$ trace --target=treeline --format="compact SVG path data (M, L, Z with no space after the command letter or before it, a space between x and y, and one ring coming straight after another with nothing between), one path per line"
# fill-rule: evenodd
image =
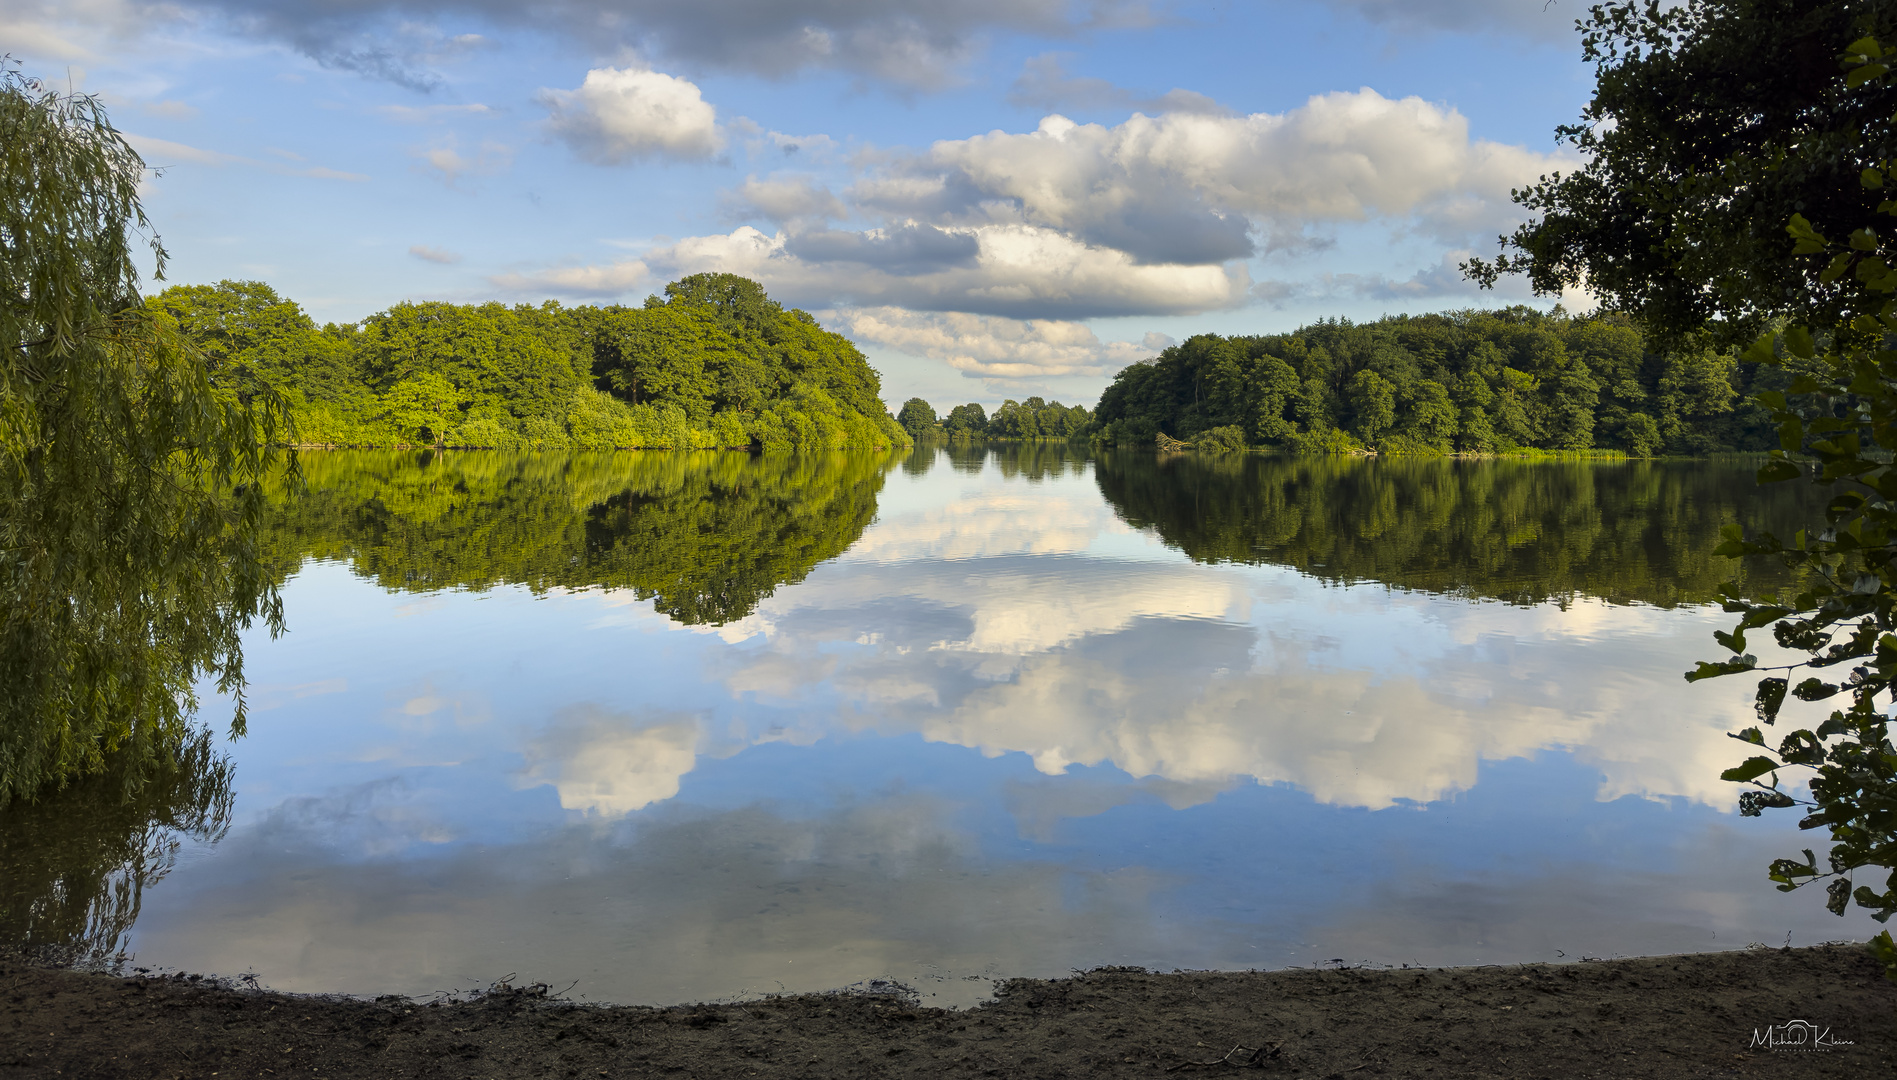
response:
M1092 434L1110 445L1151 445L1161 435L1213 451L1263 447L1312 452L1418 452L1617 451L1636 457L1772 448L1778 444L1768 417L1746 396L1790 383L1785 371L1748 364L1711 347L1651 352L1638 329L1622 316L1572 317L1515 307L1503 310L1386 317L1375 322L1323 321L1286 334L1233 337L1201 334L1121 371L1101 396Z
M671 283L642 307L402 303L355 324L318 326L295 304L259 281L171 287L147 302L161 321L179 331L207 357L216 386L242 397L268 385L288 397L296 438L303 443L373 447L438 446L473 448L622 448L808 450L905 445L910 441L880 401L880 377L850 341L819 326L811 315L773 302L756 282L729 274L700 274Z
M1065 406L1057 401L1049 403L1037 396L1020 402L1008 399L990 416L979 403L958 404L943 418L924 398L910 398L896 416L897 422L912 439L945 438L961 440L984 439L1019 441L1077 438L1089 434L1094 416L1083 406Z

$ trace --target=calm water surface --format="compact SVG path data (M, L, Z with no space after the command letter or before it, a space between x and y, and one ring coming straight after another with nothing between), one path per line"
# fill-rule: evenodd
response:
M550 982L591 1000L661 1003L902 979L943 1005L979 1000L994 978L1111 964L1204 968L1513 962L1868 937L1869 919L1829 917L1816 896L1774 893L1763 866L1807 843L1786 818L1740 819L1718 772L1744 756L1724 735L1749 717L1750 684L1683 682L1728 619L1709 603L1722 581L1777 588L1706 554L1726 521L1792 529L1819 505L1795 485L1755 491L1749 463L1559 464L1084 457L1058 447L773 459L733 455L310 455L311 492L272 522L291 633L249 642L251 732L132 808L89 809L84 789L0 819L0 933L163 966L257 976L280 990L423 994L513 977Z

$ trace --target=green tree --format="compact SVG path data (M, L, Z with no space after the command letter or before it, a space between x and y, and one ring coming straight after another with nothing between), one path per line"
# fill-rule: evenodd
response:
M1271 356L1264 356L1257 365L1256 396L1251 425L1253 440L1267 445L1280 443L1299 430L1297 422L1292 416L1302 394L1302 386L1296 370L1284 360Z
M1537 215L1504 240L1505 253L1493 262L1474 260L1464 268L1485 284L1506 273L1522 273L1544 295L1584 285L1672 345L1706 332L1727 344L1748 342L1774 318L1791 316L1825 325L1865 310L1863 282L1848 276L1824 280L1785 259L1783 227L1796 212L1815 222L1867 222L1884 194L1857 184L1859 175L1897 153L1887 121L1897 108L1897 89L1878 79L1848 87L1836 68L1840 45L1864 33L1857 23L1867 6L1851 0L1694 0L1667 7L1641 0L1609 0L1582 21L1584 58L1595 65L1596 90L1578 122L1557 130L1586 163L1571 173L1551 175L1522 193L1519 201Z
M121 774L130 786L191 737L198 681L212 675L221 690L239 692L233 730L244 729L240 632L259 614L276 630L282 617L273 577L256 544L262 480L285 459L274 447L285 438L283 401L266 386L247 396L214 384L207 363L148 310L138 293L134 240L150 231L136 194L144 166L92 96L58 94L9 70L0 77L0 332L7 346L0 373L0 687L0 804L125 761ZM162 274L165 251L153 236L148 243Z
M951 437L980 437L985 434L988 420L983 406L977 403L969 403L953 407L944 425Z
M1456 447L1461 450L1482 453L1494 450L1495 434L1489 418L1488 409L1495 396L1487 381L1473 371L1466 371L1457 377L1451 396L1458 408Z
M1367 444L1374 444L1378 436L1389 430L1395 422L1396 412L1395 385L1375 371L1366 368L1354 375L1346 388L1346 396L1352 416L1351 429Z
M1427 379L1419 381L1407 414L1409 430L1412 436L1425 445L1442 450L1450 449L1458 430L1457 411L1445 386L1439 382Z
M937 416L932 406L922 398L911 398L906 401L897 415L897 423L915 439L920 439L938 430Z

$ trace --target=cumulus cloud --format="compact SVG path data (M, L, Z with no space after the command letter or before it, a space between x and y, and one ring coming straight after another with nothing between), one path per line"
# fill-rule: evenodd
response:
M684 160L709 158L722 150L726 138L716 121L716 111L691 81L654 71L634 68L603 68L590 70L577 90L542 90L540 100L549 110L549 128L583 158L605 166L663 156Z
M1090 245L1057 229L1015 224L946 227L903 226L807 240L785 230L769 235L746 225L728 234L688 238L644 254L643 263L670 278L697 272L732 272L761 281L772 294L805 307L894 306L925 310L1069 319L1111 314L1197 312L1243 302L1251 280L1243 265L1147 265L1112 247Z
M1314 224L1391 219L1433 235L1489 234L1516 220L1509 190L1569 159L1471 138L1461 113L1414 97L1389 99L1367 88L1316 96L1290 112L1236 117L1186 113L1135 115L1119 125L1079 124L1058 115L1045 118L1033 133L994 133L940 143L859 183L849 194L861 207L938 222L1008 219L1061 230L1089 242L1112 246L1146 262L1204 263L1250 256L1252 225L1295 231Z
M875 159L852 186L838 194L805 177L752 178L726 197L728 211L771 218L775 234L745 226L724 235L691 237L642 254L645 266L660 274L726 271L752 277L791 302L815 308L900 308L1046 320L1137 314L1190 314L1244 304L1252 286L1245 261L1263 248L1292 256L1326 247L1323 230L1348 223L1383 221L1394 231L1461 245L1509 227L1518 217L1508 192L1566 159L1471 138L1463 115L1416 97L1393 99L1365 90L1321 95L1286 113L1239 116L1183 112L1133 116L1118 125L1079 124L1056 114L1025 133L996 132ZM1338 280L1297 286L1405 298L1467 291L1438 266L1411 280ZM936 345L973 363L1012 363L994 352ZM622 277L602 267L558 271L605 281ZM882 223L843 229L832 224L852 218ZM1091 362L1070 356L1048 367L1079 367ZM1284 289L1272 284L1261 296L1282 301Z
M1156 353L1172 342L1164 335L1149 332L1141 342L1103 342L1083 323L1058 320L1021 320L961 313L924 313L889 307L839 311L837 320L855 340L875 343L912 355L939 360L971 377L1009 379L1108 374Z
M721 205L729 219L740 220L749 217L760 217L778 224L793 227L819 226L828 221L849 216L849 210L829 188L811 177L774 175L763 180L750 176L737 188L721 195Z

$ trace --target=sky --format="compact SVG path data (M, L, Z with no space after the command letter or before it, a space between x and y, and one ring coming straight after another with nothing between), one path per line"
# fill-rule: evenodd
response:
M143 196L171 257L166 283L265 280L321 322L354 322L401 301L638 303L682 275L710 270L742 274L856 342L883 375L884 400L995 404L1036 395L1091 406L1117 370L1196 333L1276 333L1322 319L1554 302L1513 281L1482 293L1456 270L1523 219L1508 192L1578 162L1553 131L1577 118L1593 87L1574 26L1579 0L1264 0L1212 3L1129 0L418 0L0 0L0 50L54 87L95 94L155 172Z

